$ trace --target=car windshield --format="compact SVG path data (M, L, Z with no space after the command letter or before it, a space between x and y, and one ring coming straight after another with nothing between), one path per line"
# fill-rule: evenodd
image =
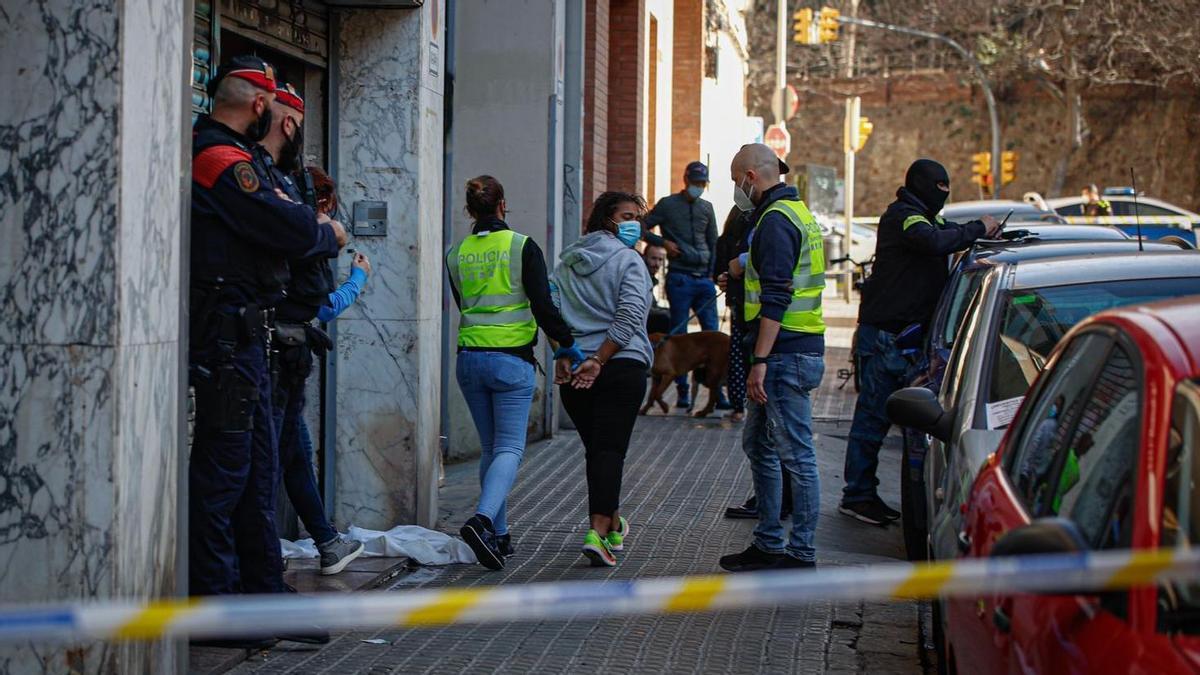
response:
M1007 293L1000 303L1001 318L994 345L983 421L990 430L1007 426L1029 387L1043 368L1054 346L1072 326L1091 314L1118 306L1143 303L1200 293L1200 277L1124 280L1015 290Z
M1168 447L1161 524L1160 545L1165 548L1190 549L1200 545L1200 492L1197 488L1200 481L1200 386L1195 382L1184 382L1178 387L1174 398ZM1159 628L1165 632L1184 632L1194 634L1200 632L1200 581L1174 583L1161 586L1159 592Z

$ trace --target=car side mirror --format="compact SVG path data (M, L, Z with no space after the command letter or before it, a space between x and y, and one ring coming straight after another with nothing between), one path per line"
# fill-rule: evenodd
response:
M999 538L990 550L989 557L995 557L1044 554L1080 553L1089 549L1086 541L1075 523L1066 518L1052 517L1035 520L1029 524L1009 531Z
M890 421L894 424L915 429L926 433L943 442L948 442L952 432L953 415L943 409L933 392L923 387L908 387L895 392L887 400L886 411Z

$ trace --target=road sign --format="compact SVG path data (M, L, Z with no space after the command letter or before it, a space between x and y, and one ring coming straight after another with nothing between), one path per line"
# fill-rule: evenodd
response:
M784 96L784 103L782 107L785 121L790 120L797 114L799 106L799 97L797 91L793 85L789 84L783 89L777 90L773 96L773 109L780 109L780 96Z
M779 158L785 160L790 150L790 135L782 125L773 125L768 127L764 135L764 143L774 151Z

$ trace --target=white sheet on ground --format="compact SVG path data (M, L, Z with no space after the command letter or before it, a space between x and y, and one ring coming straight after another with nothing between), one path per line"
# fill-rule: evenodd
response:
M351 526L346 534L349 538L364 542L365 548L363 557L407 557L423 565L441 565L457 563L476 563L476 557L465 543L444 533L413 525L399 525L387 531L370 530ZM281 540L282 555L284 559L318 558L318 552L312 538L295 541Z

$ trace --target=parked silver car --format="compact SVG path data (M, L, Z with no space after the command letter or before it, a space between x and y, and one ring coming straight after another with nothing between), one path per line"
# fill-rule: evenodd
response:
M998 445L1031 383L1039 375L1052 348L1067 330L1088 315L1108 308L1200 293L1200 254L1174 249L1106 255L1102 254L1001 263L987 269L969 303L951 350L939 395L921 386L898 391L889 402L889 414L895 424L925 432L931 437L924 461L925 504L928 528L928 555L936 560L960 556L961 506L979 469ZM940 411L936 417L906 418L905 413L923 407L900 405L899 400L937 399Z

